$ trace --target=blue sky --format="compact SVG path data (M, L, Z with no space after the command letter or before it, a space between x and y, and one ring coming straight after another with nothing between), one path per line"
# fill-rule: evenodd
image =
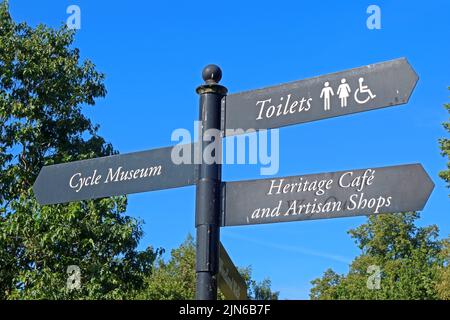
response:
M233 1L220 2L202 1L165 1L9 0L14 19L34 25L41 23L57 27L67 19L66 8L73 3L81 8L81 27L75 39L83 57L91 59L106 76L107 97L85 111L95 122L101 124L100 133L122 153L149 149L174 144L169 140L173 130L179 128L193 129L193 121L198 118L198 97L194 90L201 82L201 69L210 62L220 65L223 71L222 83L232 93L310 77L401 57L406 57L421 78L407 105L287 127L280 130L280 168L278 176L294 175L421 162L437 185L422 214L419 225L438 224L442 236L450 235L448 190L437 173L445 168L446 160L440 156L437 139L446 135L440 124L449 117L442 105L450 100L450 41L449 0L435 0L423 2L399 1ZM281 291L281 298L307 299L311 280L320 276L328 267L344 274L358 251L347 231L365 222L365 217L335 219L227 228L222 230L221 238L235 264L242 266L252 265L256 279L271 278L273 289ZM188 233L195 234L194 224L195 187L130 195L128 214L143 219L145 235L140 246L164 247L168 250L179 245ZM223 169L224 180L259 179L259 166L230 166ZM382 30L370 30L366 27L367 7L376 3L381 9Z

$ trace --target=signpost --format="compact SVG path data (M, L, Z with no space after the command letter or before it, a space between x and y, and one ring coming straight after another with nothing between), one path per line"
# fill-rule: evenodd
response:
M33 189L38 202L42 205L61 203L99 198L171 188L186 186L195 184L195 165L175 164L172 160L172 147L168 147L146 151L72 162L64 164L59 164L43 167L34 184Z
M226 99L225 123L226 135L239 134L234 129L269 129L361 112L407 103L418 79L417 75L405 58L390 61L307 79L251 91L228 95Z
M217 300L217 275L219 267L220 214L220 206L221 166L217 161L210 163L203 162L199 167L199 173L196 192L196 212L195 221L197 232L196 275L196 298L199 300ZM202 135L203 139L210 129L220 130L221 116L221 101L227 92L226 88L218 84L222 76L220 68L211 64L205 68L202 74L205 84L199 86L196 90L200 97L200 116ZM212 136L208 143L202 142L201 155L203 155L214 142ZM221 154L221 150L216 150L217 155ZM221 145L220 140L217 145Z
M308 220L388 213L415 211L422 210L434 187L433 182L420 164L405 165L357 170L350 170L338 172L246 181L225 182L222 195L224 203L222 225L229 226Z
M339 172L247 181L221 182L221 165L217 162L222 150L215 150L216 161L203 161L199 164L177 164L172 154L184 148L167 147L148 151L106 157L43 167L33 187L38 202L43 205L85 200L192 185L196 184L196 211L195 224L197 232L196 269L196 298L200 300L213 300L217 298L217 284L228 299L247 299L245 283L220 242L220 226L230 226L306 220L422 210L434 187L433 183L420 164L343 171ZM268 129L403 104L407 102L419 78L404 58L291 83L227 96L227 89L219 84L222 75L219 67L210 64L203 71L204 84L197 88L200 99L200 114L202 141L198 148L192 145L194 158L204 160L202 156L214 146L221 146L221 137L208 137L210 128L228 135L246 133L250 130Z
M247 300L247 287L245 281L242 277L229 256L221 242L220 247L219 263L218 284L221 291L227 300Z

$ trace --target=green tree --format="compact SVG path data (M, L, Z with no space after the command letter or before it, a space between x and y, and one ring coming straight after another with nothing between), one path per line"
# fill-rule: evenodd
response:
M436 286L438 297L441 299L450 300L450 239L446 238L444 241L443 249L441 253L441 258L444 262L444 264L438 268L438 273L437 286Z
M446 138L439 139L441 151L442 156L446 156L448 161L447 164L447 170L441 171L440 173L440 177L445 180L448 184L449 188L450 186L450 139ZM449 133L450 133L450 123L446 121L443 125L444 129ZM450 104L445 104L444 106L450 114ZM450 90L450 86L448 89Z
M440 298L450 300L450 241L447 239L444 244L444 248L442 251L442 259L444 260L444 264L439 270L439 276L437 288ZM439 139L441 151L442 156L447 157L447 169L440 172L440 177L446 181L450 188L450 139L446 138ZM444 129L450 134L450 123L446 121L443 125ZM450 114L450 104L445 104L444 106ZM450 86L448 89L450 90Z
M239 272L243 277L247 285L248 292L247 293L248 297L252 300L278 300L279 296L279 291L272 291L271 286L271 282L270 278L266 278L261 281L257 281L252 278L252 267L246 267L244 268L238 268Z
M311 299L437 299L444 298L441 291L445 290L443 286L440 290L440 282L444 276L440 269L445 268L445 244L447 240L438 240L438 230L437 226L417 227L414 222L420 217L418 213L397 213L399 214L371 216L365 224L349 232L361 251L361 255L354 260L347 275L340 275L331 270L327 270L323 277L312 281L313 287L310 293ZM375 266L375 270L379 268L380 285L378 290L371 280L372 271L369 266Z
M196 284L195 271L195 244L193 238L189 235L183 244L178 248L172 250L170 258L166 263L161 256L157 262L153 273L146 279L146 289L139 292L134 298L140 299L159 300L170 300L174 299L191 300L195 298L195 288ZM269 279L258 282L252 279L251 268L247 267L239 270L246 281L250 299L263 300L278 299L278 292L272 292L271 287L271 283ZM224 299L224 296L219 292L219 299Z
M153 273L147 277L144 291L138 292L137 299L155 300L194 299L195 295L195 245L192 237L189 235L185 242L178 248L172 250L170 259L167 263L163 259L161 255L156 262Z
M82 114L82 107L95 104L96 98L105 96L104 75L96 71L92 61L80 61L79 49L73 48L74 33L65 27L55 30L42 25L33 28L24 23L15 23L10 16L8 2L0 2L0 299L123 298L128 292L142 288L145 276L151 272L152 265L158 253L150 248L142 252L135 250L142 235L141 222L124 215L126 207L126 197L120 197L52 206L39 206L35 201L31 187L41 167L45 165L114 154L113 147L97 134L98 127ZM67 290L67 268L71 265L79 266L81 273L81 290Z

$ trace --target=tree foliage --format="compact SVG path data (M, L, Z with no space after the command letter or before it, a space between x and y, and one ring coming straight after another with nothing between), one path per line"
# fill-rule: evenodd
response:
M448 240L438 240L438 230L437 226L417 227L414 222L420 217L418 213L401 213L397 214L370 216L368 222L349 232L362 252L351 264L349 273L345 275L339 275L329 268L322 277L312 281L313 287L310 293L311 299L441 299L448 298L449 279L448 268ZM369 284L371 273L371 265L380 271L379 275L380 283L379 288Z
M266 278L261 281L257 281L252 278L252 267L249 266L244 268L238 268L239 272L243 277L247 285L248 292L247 293L249 299L254 300L278 300L279 296L279 291L272 291L271 286L271 282L270 278Z
M448 183L448 187L450 187L450 139L446 138L443 138L439 140L441 151L442 156L446 156L448 161L447 164L447 169L440 172L440 177L446 181ZM443 125L444 129L449 133L450 133L450 122L444 122ZM445 104L444 106L450 114L450 104ZM450 86L448 89L450 90Z
M441 257L444 261L444 266L440 268L439 273L438 284L437 288L439 296L444 299L450 300L450 240L446 239L444 243L444 247L442 251ZM447 169L440 172L440 177L448 183L448 187L450 187L450 139L446 138L439 139L441 150L442 156L446 156L448 161L447 164ZM450 133L450 122L444 122L443 126L447 133ZM450 104L443 105L450 114ZM450 86L448 89L450 90Z
M444 263L439 267L438 271L437 286L436 286L438 297L441 299L450 300L450 239L444 239L443 247L440 257Z
M195 288L196 284L195 275L195 244L192 237L188 236L184 243L178 248L172 250L170 258L166 263L161 256L157 262L153 273L147 277L145 289L137 294L134 298L140 299L163 300L170 300L174 299L191 300L195 298ZM247 284L249 298L255 300L277 300L279 293L271 291L271 283L269 278L259 282L253 279L250 266L239 270ZM218 298L223 300L224 296L219 292Z
M93 63L88 60L81 62L79 50L73 47L74 33L65 27L55 30L42 25L33 28L24 23L16 23L11 19L7 1L2 1L0 7L0 299L123 298L127 293L142 287L144 278L148 274L158 253L150 248L142 252L135 250L142 235L141 222L124 215L127 198L120 197L52 206L39 206L35 201L31 187L41 167L45 165L114 154L113 147L97 134L98 127L82 114L82 107L95 105L95 99L105 96L104 75L96 71ZM78 265L81 271L81 290L67 290L68 275L66 271L69 265Z

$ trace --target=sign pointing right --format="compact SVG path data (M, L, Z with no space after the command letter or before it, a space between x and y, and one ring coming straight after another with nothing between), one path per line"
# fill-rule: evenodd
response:
M365 111L403 104L407 103L418 80L417 75L405 58L394 60L339 72L271 87L229 95L224 98L226 106L225 119L225 134L229 136L244 133L234 130L263 129L270 129Z
M307 220L412 211L419 211L423 209L434 187L433 182L420 164L411 164L407 165L344 171L309 175L247 181L226 182L223 188L222 194L224 206L222 222L223 226L231 226Z

